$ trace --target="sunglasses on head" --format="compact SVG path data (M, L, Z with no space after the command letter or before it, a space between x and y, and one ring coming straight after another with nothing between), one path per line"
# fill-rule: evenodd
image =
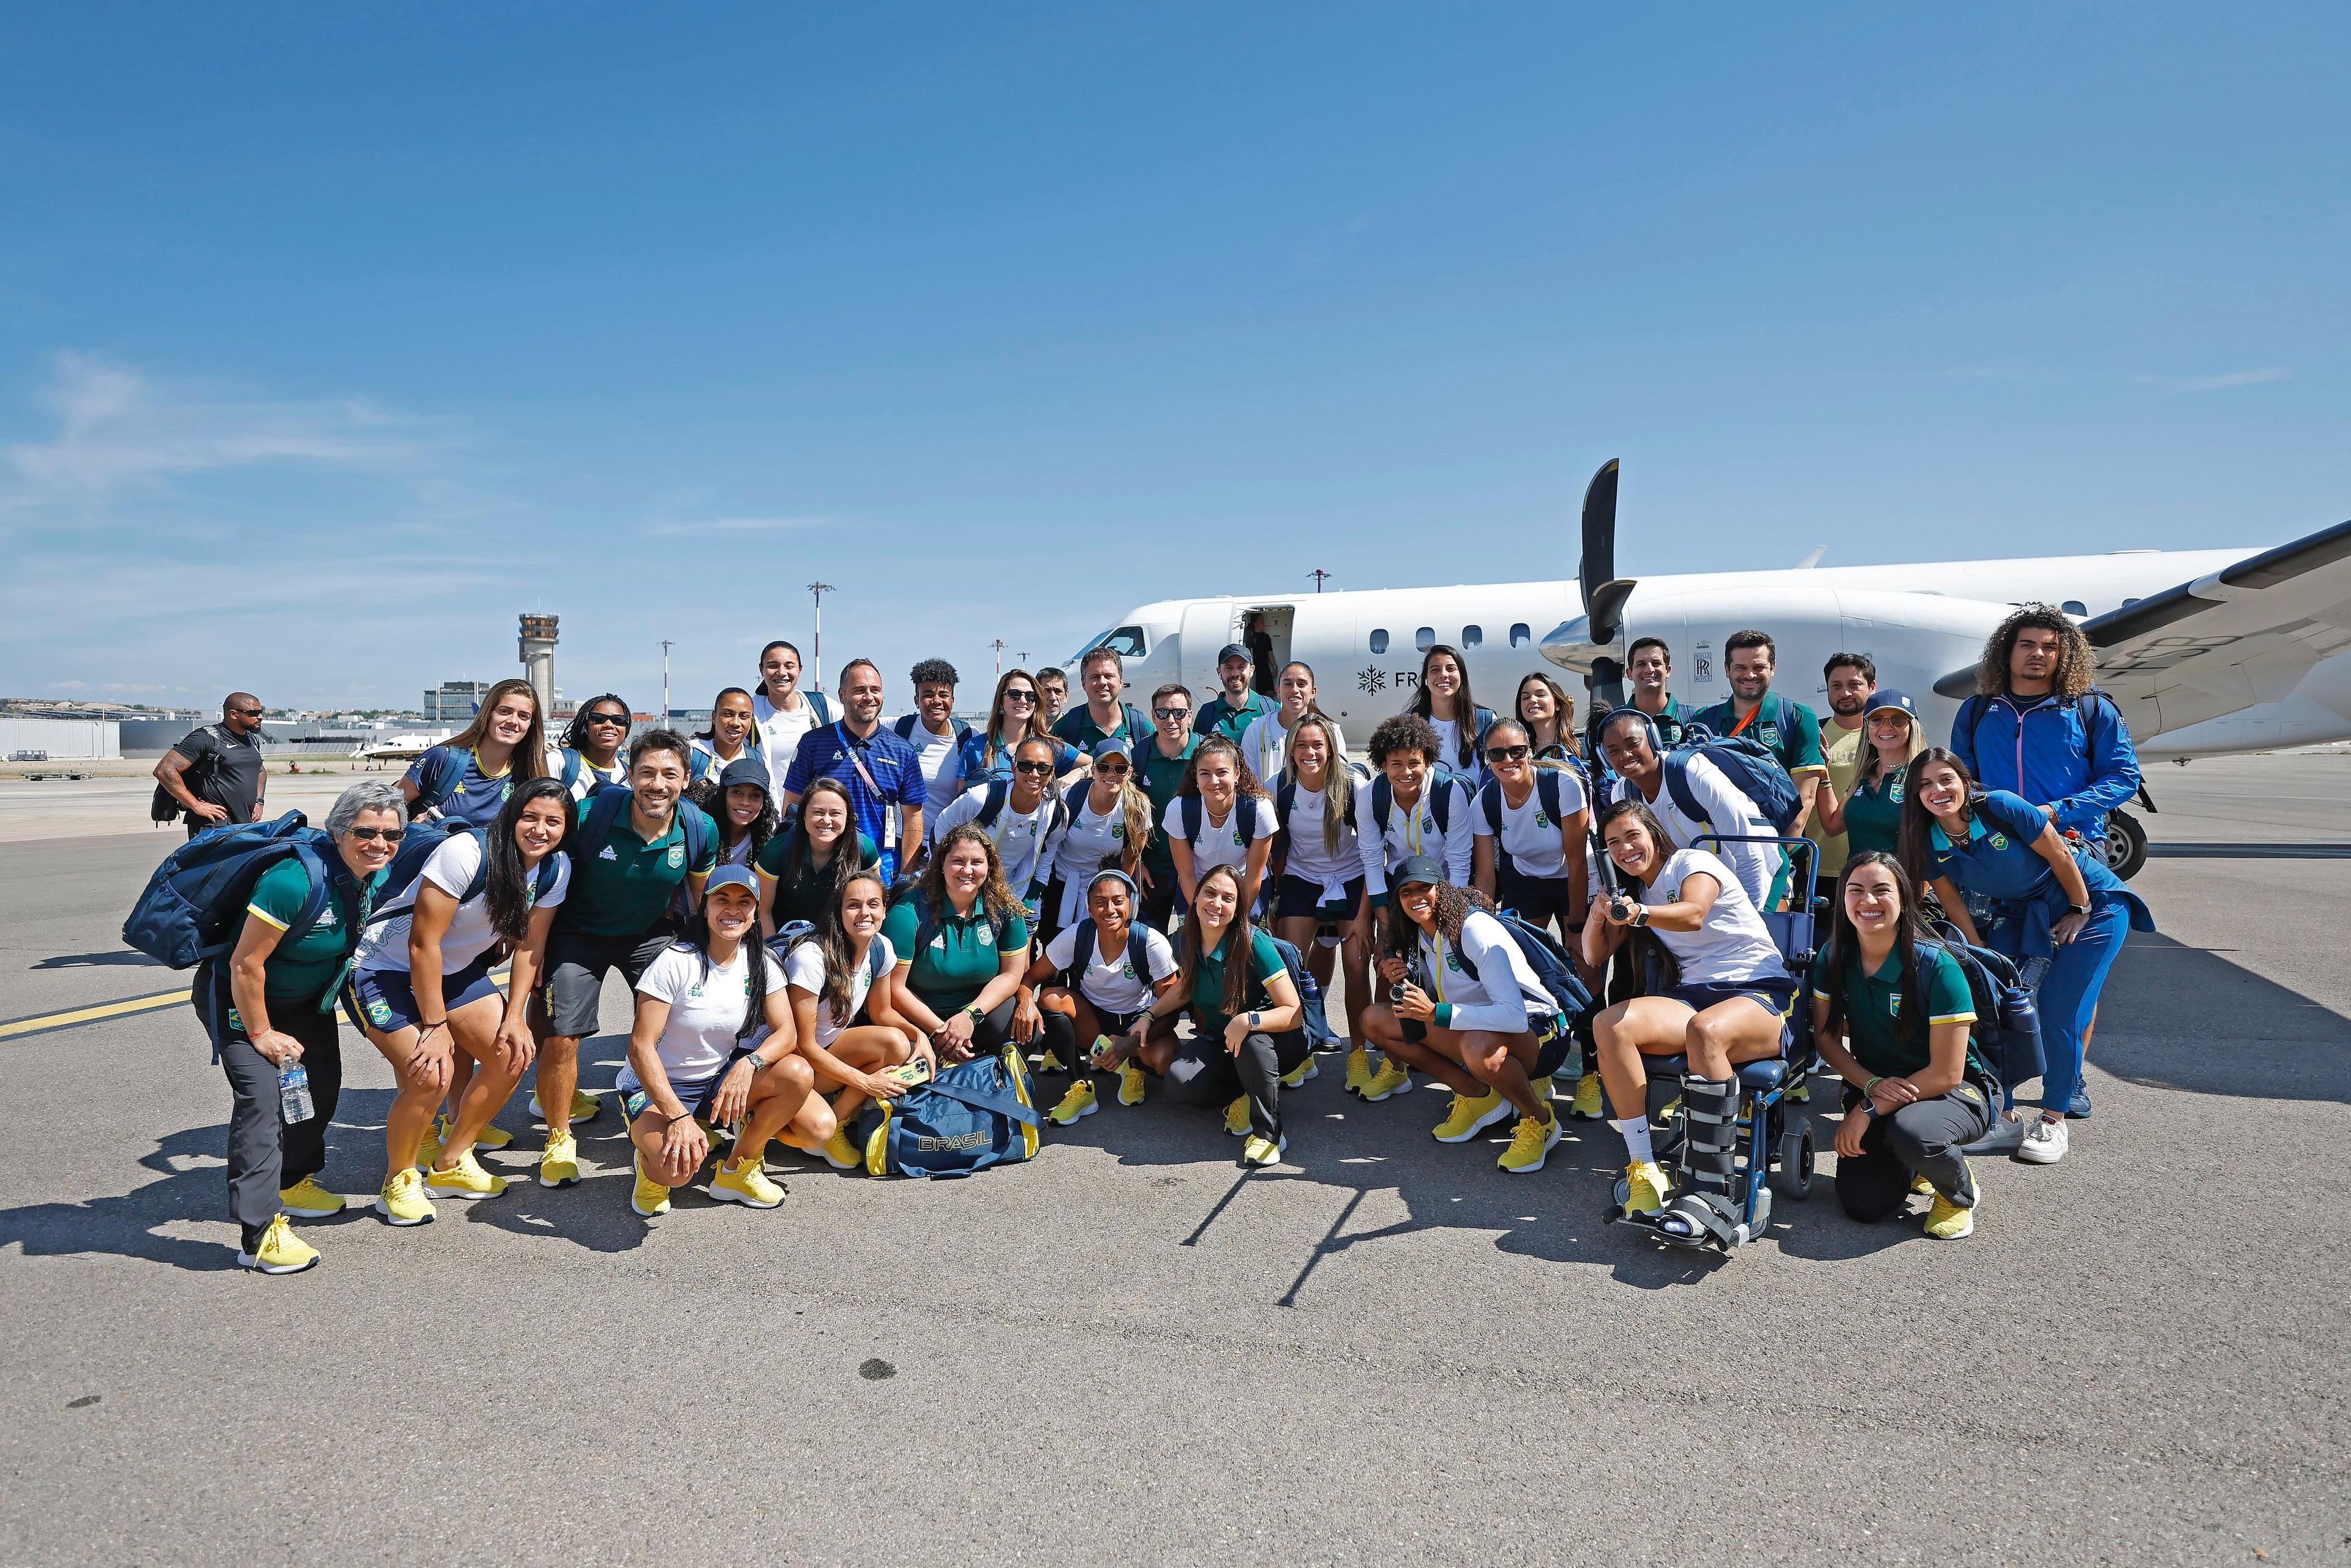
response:
M627 715L601 711L589 714L587 722L591 726L615 727L624 728L628 727L631 721Z
M1019 761L1015 764L1015 770L1020 773L1050 777L1054 771L1054 766L1050 762Z
M356 826L348 830L349 836L365 841L372 841L380 839L396 846L404 837L404 830Z
M1517 761L1526 759L1531 754L1531 747L1526 744L1489 747L1485 754L1489 762Z

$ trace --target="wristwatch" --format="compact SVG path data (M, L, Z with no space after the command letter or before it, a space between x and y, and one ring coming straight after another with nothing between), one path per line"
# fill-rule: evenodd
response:
M2072 913L2086 916L2094 913L2094 905L2089 904L2068 904Z

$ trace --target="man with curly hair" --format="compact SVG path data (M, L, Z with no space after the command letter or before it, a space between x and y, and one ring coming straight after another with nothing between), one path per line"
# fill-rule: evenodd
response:
M2095 687L2095 659L2085 635L2062 610L2037 601L2018 607L1989 639L1977 673L1977 693L1962 705L1954 724L1950 747L1987 789L2009 790L2041 807L2059 829L2095 843L2105 839L2107 814L2137 794L2142 775L2126 720L2113 699Z

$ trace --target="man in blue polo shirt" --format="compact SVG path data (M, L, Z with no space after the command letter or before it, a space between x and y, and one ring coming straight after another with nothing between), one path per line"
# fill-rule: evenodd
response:
M881 725L883 682L877 667L870 660L857 659L843 668L839 689L843 716L802 737L784 780L781 805L786 811L796 808L812 780L823 776L843 783L856 809L856 828L882 848L881 871L886 883L923 843L927 788L919 754L912 745ZM892 822L892 806L897 807L897 821Z

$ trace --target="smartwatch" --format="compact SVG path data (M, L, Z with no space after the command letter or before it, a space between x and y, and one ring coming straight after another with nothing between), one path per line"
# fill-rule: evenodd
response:
M2087 904L2068 904L2072 913L2086 916L2093 913L2095 905Z

